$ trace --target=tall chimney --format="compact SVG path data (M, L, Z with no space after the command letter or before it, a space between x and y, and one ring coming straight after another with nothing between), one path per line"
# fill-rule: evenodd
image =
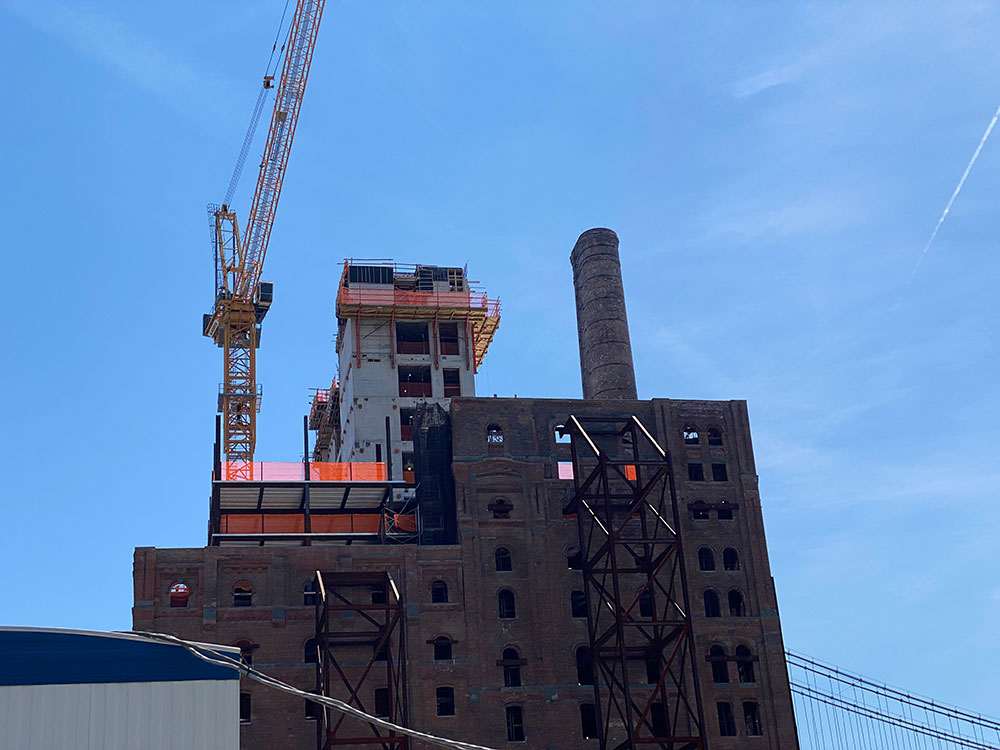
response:
M614 231L604 228L595 228L584 232L577 241L571 254L575 292L583 392L584 400L637 400L637 393L618 250L619 241Z

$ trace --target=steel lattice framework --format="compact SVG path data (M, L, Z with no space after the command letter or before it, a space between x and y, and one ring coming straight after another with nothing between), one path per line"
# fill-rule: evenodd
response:
M316 600L317 689L320 695L340 699L370 714L382 713L385 719L399 726L407 726L405 632L405 611L397 588L389 573L324 573L317 571L314 586ZM317 729L317 747L322 750L345 746L379 745L385 750L407 750L410 745L407 737L327 709L322 710ZM385 688L388 692L383 706L372 705L368 700L377 670L383 672Z
M575 493L565 512L577 516L585 587L595 703L601 750L615 750L657 747L672 750L704 749L703 716L697 681L682 550L678 533L678 510L668 456L636 417L622 418L570 417L564 429L571 437ZM648 686L636 687L644 678Z
M260 325L270 305L274 287L260 279L316 43L325 0L298 0L288 33L282 72L278 81L275 102L245 234L241 240L236 215L227 205L210 207L216 270L216 296L214 308L203 320L203 332L224 349L224 378L219 397L219 410L223 417L224 438L223 445L227 460L227 480L253 480L253 458L256 440L256 413L259 407L260 391L256 382L255 348L259 345ZM269 75L264 81L264 88L270 88L273 83Z

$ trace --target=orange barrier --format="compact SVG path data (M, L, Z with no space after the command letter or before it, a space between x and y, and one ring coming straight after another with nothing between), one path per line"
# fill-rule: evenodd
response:
M243 463L229 462L222 462L222 474L225 479L231 481L243 480L252 481L302 481L304 477L304 465L299 462L254 462L246 472L247 465ZM376 462L360 463L355 462L345 463L310 462L309 479L313 481L370 481L374 482L387 480L387 472L385 464Z
M499 316L499 300L489 300L485 293L473 292L453 292L409 291L394 289L364 289L341 287L338 297L338 303L344 305L375 306L387 307L398 306L474 309L485 310L487 316Z

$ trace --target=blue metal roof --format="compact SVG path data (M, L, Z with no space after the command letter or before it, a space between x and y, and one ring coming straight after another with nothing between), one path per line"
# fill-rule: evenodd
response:
M235 680L240 677L237 670L210 664L200 659L181 646L152 640L139 635L72 630L0 627L0 686L99 683L184 681L193 680ZM213 651L230 656L238 655L238 648L210 646Z

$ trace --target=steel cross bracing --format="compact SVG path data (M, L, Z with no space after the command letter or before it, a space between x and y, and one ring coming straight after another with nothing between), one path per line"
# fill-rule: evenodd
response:
M259 345L260 325L270 305L272 285L260 282L263 265L311 64L325 0L298 0L290 27L283 66L245 234L241 238L235 213L228 206L210 207L216 268L216 297L213 311L203 320L203 332L224 349L224 373L219 399L219 410L223 417L223 448L226 454L227 480L252 480L256 433L256 414L259 408L260 389L256 381L255 349Z
M646 747L686 750L705 747L702 710L698 691L682 551L677 531L678 513L668 456L634 415L623 419L571 417L564 428L571 438L575 494L564 512L577 516L588 617L589 653L592 669L600 748L604 750ZM645 677L649 687L636 687Z
M317 692L321 695L339 699L372 715L381 714L383 718L399 726L407 726L405 625L404 606L395 583L387 572L361 573L325 573L317 571L313 587L316 597ZM324 708L317 725L317 746L319 750L362 745L380 746L385 750L408 750L409 738L378 726ZM373 684L382 683L387 692L382 707L370 703ZM383 673L381 681L375 677L378 671Z

